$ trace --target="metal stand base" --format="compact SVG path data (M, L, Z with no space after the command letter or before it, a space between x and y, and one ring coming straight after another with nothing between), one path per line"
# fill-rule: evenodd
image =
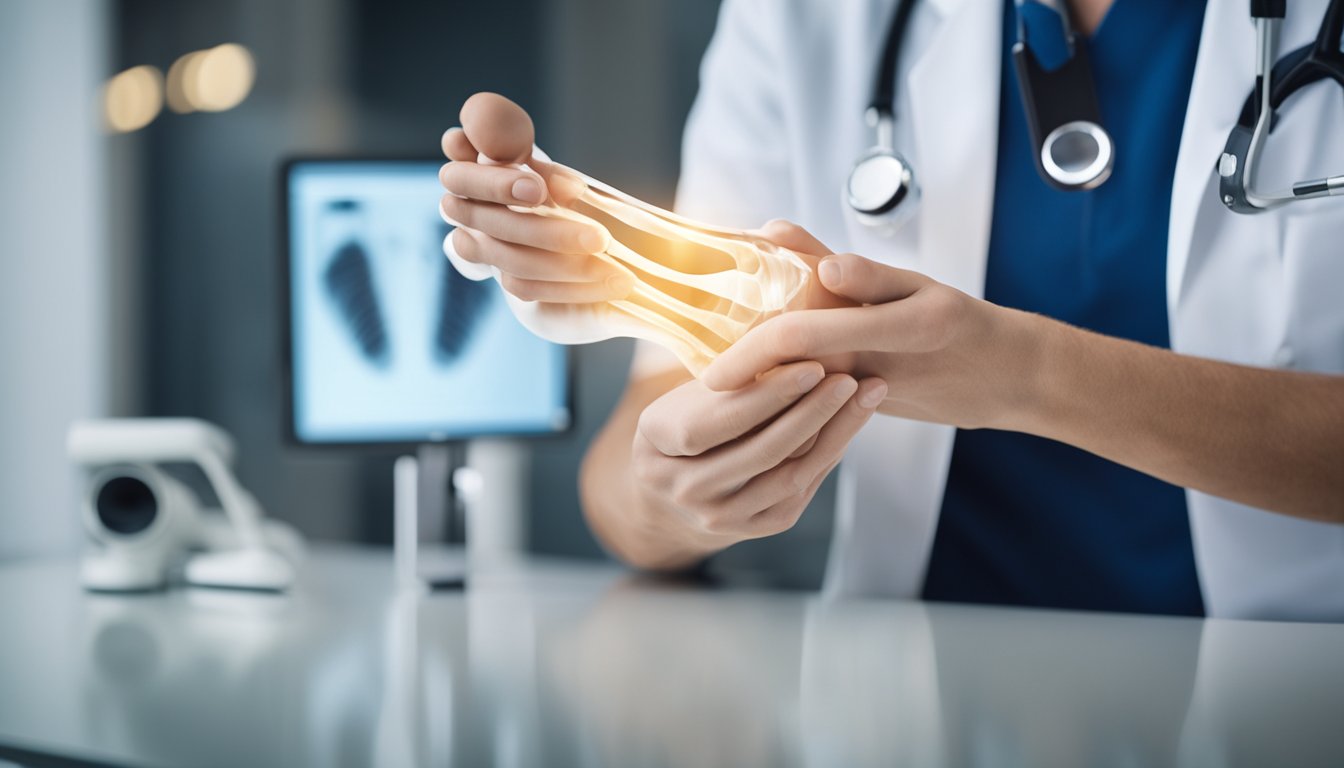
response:
M467 561L464 547L449 545L447 541L453 527L449 484L454 468L453 446L436 444L421 447L416 455L397 458L394 467L394 562L399 587L416 589L461 588L466 582Z

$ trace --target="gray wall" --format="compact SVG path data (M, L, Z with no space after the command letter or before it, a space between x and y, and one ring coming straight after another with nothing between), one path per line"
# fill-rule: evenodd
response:
M73 549L78 541L76 477L64 454L64 436L71 419L101 415L111 406L118 389L109 374L115 317L109 297L115 276L108 246L106 164L99 133L98 88L106 73L104 4L96 0L0 1L0 167L4 180L0 192L0 393L0 557Z

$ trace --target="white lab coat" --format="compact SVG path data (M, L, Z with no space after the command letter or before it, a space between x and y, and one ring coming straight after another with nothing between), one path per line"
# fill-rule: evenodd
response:
M692 217L749 228L777 216L796 220L833 248L922 272L972 295L982 296L994 191L1000 86L1002 0L925 0L917 5L900 66L896 143L913 164L924 195L916 219L896 236L879 236L856 222L840 193L853 160L873 141L863 115L894 0L726 0L702 69L701 90L687 126L678 208ZM1255 40L1245 1L1209 0L1175 176L1167 254L1170 334L1175 351L1247 364L1344 374L1344 199L1322 200L1255 216L1232 215L1217 202L1214 164L1251 84ZM854 440L843 466L827 585L831 592L915 596L922 586L946 480L954 434L952 427L878 416ZM1189 490L1187 496L1196 560L1209 616L1344 620L1344 526L1298 521ZM1334 84L1317 84L1292 100L1264 158L1265 184L1344 172L1344 93ZM1314 37L1326 0L1294 0L1284 25L1283 51Z

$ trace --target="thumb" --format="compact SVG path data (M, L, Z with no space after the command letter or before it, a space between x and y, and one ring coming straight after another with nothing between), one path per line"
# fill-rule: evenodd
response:
M833 293L863 304L878 304L903 299L933 282L930 278L916 272L887 266L854 254L835 254L823 258L817 268L818 275L824 287Z
M806 230L798 225L783 219L775 219L766 223L757 233L779 246L792 250L801 254L819 257L829 255L832 251Z
M775 219L766 223L757 233L774 244L792 251L800 256L814 272L822 258L832 254L831 250L801 226L783 219ZM853 306L852 302L829 291L817 280L811 280L808 285L805 303L807 308L814 309Z
M520 106L503 96L494 93L480 92L468 98L461 108L459 118L467 139L481 154L500 164L514 164L526 162L531 155L535 134L531 118Z
M463 128L460 136L445 136L444 141L446 149L450 142L472 148L479 152L479 158L473 154L466 156L486 164L513 165L525 165L539 174L546 184L553 200L560 205L570 205L586 188L584 182L558 164L550 162L534 153L535 131L531 118L522 107L505 97L495 93L479 92L468 98L461 109L459 117ZM457 157L450 152L449 156L455 159L467 159Z

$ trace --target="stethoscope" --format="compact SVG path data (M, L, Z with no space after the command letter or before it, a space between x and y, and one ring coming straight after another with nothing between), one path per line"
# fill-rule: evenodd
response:
M1287 0L1250 0L1251 14L1256 26L1256 80L1218 161L1219 196L1225 206L1236 213L1254 213L1271 209L1290 202L1344 194L1344 174L1296 182L1287 190L1269 193L1256 191L1253 182L1263 143L1273 129L1278 110L1288 97L1303 87L1329 76L1344 87L1344 54L1341 50L1341 37L1344 33L1344 0L1330 0L1315 41L1291 52L1276 61L1275 56L1281 22L1285 15Z
M1017 39L1012 50L1015 72L1035 152L1035 164L1043 180L1063 191L1092 190L1102 185L1112 173L1115 144L1103 127L1084 38L1075 33L1064 0L1014 0L1017 6ZM1257 193L1251 186L1261 147L1285 98L1304 86L1328 76L1344 86L1344 55L1339 48L1344 25L1344 0L1331 0L1315 42L1290 53L1271 66L1287 0L1249 0L1257 31L1256 84L1218 162L1220 199L1238 214L1262 211L1292 201L1344 194L1344 175L1295 183L1290 191L1274 194ZM846 200L860 222L886 231L900 226L914 211L920 192L912 166L894 145L896 66L915 0L899 0L883 48L866 116L876 135L876 143L856 161L845 186ZM1030 2L1056 14L1068 57L1055 67L1045 68L1030 46L1022 7Z

